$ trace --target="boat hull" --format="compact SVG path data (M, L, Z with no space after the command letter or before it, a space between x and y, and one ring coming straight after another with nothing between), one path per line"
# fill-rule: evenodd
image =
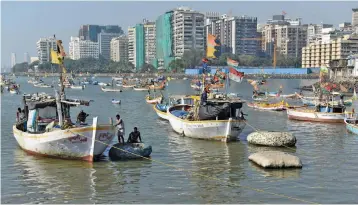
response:
M286 109L287 108L283 105L273 106L261 106L255 103L249 103L247 104L249 108L250 107L256 109L270 111L282 111Z
M20 147L25 151L31 154L66 159L71 159L82 160L92 162L95 156L99 156L103 153L114 137L114 129L109 125L105 125L101 126L97 126L95 141L92 143L93 130L95 129L91 126L76 128L69 130L59 130L38 134L31 134L17 129L14 125L13 130L14 136Z
M227 142L232 141L236 141L238 137L244 128L246 124L243 120L218 120L198 121L194 121L184 120L179 118L168 112L168 119L173 130L179 134L187 137L199 139L212 140Z
M160 110L155 106L157 105L153 105L153 108L154 110L158 116L160 118L164 120L168 120L168 117L167 112L164 112Z
M288 109L287 112L288 118L292 120L308 121L317 122L337 123L342 123L344 122L345 114L343 113L329 113L321 112L305 111L292 109Z
M155 98L150 100L147 98L146 97L146 102L149 104L156 104L161 102L162 98L163 97L158 97L160 98Z
M110 89L101 87L101 90L104 92L121 92L121 90L119 89Z
M134 90L137 91L148 91L150 89L146 88L137 88L133 87Z
M346 129L350 132L354 134L358 135L358 125L356 124L352 124L347 122L347 119L344 120L344 121L346 125ZM355 119L354 121L356 121Z
M113 145L109 152L109 156L111 160L115 161L116 160L125 160L146 158L149 157L152 152L152 148L151 146L145 147L146 146L142 143L133 143L119 144L120 143Z

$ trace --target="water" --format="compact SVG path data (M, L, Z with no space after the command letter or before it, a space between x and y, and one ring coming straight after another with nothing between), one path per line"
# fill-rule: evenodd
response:
M282 148L278 149L253 146L247 144L246 137L252 130L248 125L240 136L240 142L226 143L206 141L180 137L172 131L168 123L158 119L151 106L146 104L144 100L146 92L126 91L119 93L103 93L98 86L89 86L84 90L68 90L66 95L94 101L90 107L73 108L73 117L82 109L93 116L99 116L101 122L108 122L108 117L114 117L116 113L120 113L125 122L127 139L130 130L136 125L142 134L143 141L153 147L152 161L142 160L119 162L111 162L105 157L102 161L91 164L84 162L44 158L26 154L18 146L12 134L12 125L15 120L16 110L21 104L21 96L4 93L1 100L1 182L2 188L1 197L2 203L125 203L306 203L310 202L323 203L358 203L358 180L357 176L358 164L358 137L347 133L344 124L322 124L292 121L288 120L285 113L254 111L244 106L249 124L259 129L268 130L282 130L292 132L298 140L296 150ZM292 153L301 158L304 166L302 170L264 170L248 161L248 155L260 150L280 150ZM284 90L284 94L293 93L299 85L306 84L308 80L269 80L269 91L276 91L282 83ZM166 94L179 94L194 93L189 86L189 81L170 81ZM230 92L240 92L244 98L251 98L252 88L247 82L241 84L231 83ZM26 83L27 79L19 77L16 81L21 84L21 91L28 93L34 92L36 88ZM161 164L156 161L176 166L189 172L183 172ZM123 100L121 105L111 105L112 98ZM51 92L51 88L37 88L37 90ZM111 82L109 78L100 78L99 81ZM253 188L259 189L264 192L253 191ZM47 78L46 82L51 82L53 78ZM219 179L219 181L209 179L209 177ZM285 196L272 195L273 193L280 194Z

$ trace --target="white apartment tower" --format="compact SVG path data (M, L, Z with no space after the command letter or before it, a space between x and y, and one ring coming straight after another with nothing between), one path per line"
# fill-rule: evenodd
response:
M136 31L135 27L131 27L133 28L128 28L128 61L134 65L135 68L136 66L136 34L135 30Z
M353 11L352 15L352 27L358 27L358 8L355 8L351 10Z
M89 40L83 40L78 37L71 37L71 40L69 44L69 57L74 60L77 60L83 58L94 58L98 59L99 57L99 45L97 42L93 42Z
M111 49L111 60L117 62L128 62L128 39L125 35L119 37L111 39L110 51Z
M11 53L11 68L16 65L16 54L15 53Z
M46 62L50 62L50 52L51 48L55 51L57 51L56 39L52 37L48 37L50 38L40 38L38 42L37 43L37 50L38 56L40 63L41 64Z
M146 64L151 64L152 62L156 57L156 27L155 22L150 22L146 20L145 19L143 23L144 33L144 53L145 57L144 59Z
M180 7L173 10L172 20L173 36L173 49L175 57L179 58L183 56L184 52L193 49L204 51L204 18L205 18L204 14L198 12L185 7Z

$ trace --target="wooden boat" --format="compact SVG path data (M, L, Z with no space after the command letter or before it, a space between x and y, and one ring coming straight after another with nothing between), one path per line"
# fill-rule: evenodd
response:
M122 102L120 100L116 100L112 99L111 103L112 101L112 104L120 104Z
M12 94L18 94L20 92L18 90L14 89L10 89L9 93L10 92Z
M108 84L107 83L99 82L98 85L103 86L107 86Z
M54 86L43 83L39 83L37 84L33 84L35 88L36 87L47 88L50 88Z
M345 119L344 120L346 127L347 130L352 133L358 135L358 123L357 114L351 113L346 113Z
M220 100L215 102L217 106L221 107L228 105L231 112L220 113L220 117L216 117L216 119L211 118L206 120L194 120L196 116L189 113L194 109L199 109L200 114L200 107L199 107L188 105L177 105L173 106L168 109L168 118L171 126L174 131L184 136L198 139L215 140L226 142L237 140L237 138L244 128L246 124L241 115L241 109L243 102L239 101L235 102L231 101ZM215 101L207 101L213 103ZM206 109L205 107L201 107L202 108Z
M79 85L75 86L77 85L71 85L70 88L73 89L82 89L82 91L85 87L85 85L81 85L83 86Z
M109 88L101 87L101 90L104 92L122 92L122 90L121 89Z
M304 108L292 108L288 107L287 110L287 114L289 119L295 120L308 121L317 122L338 123L342 123L344 122L345 114L345 107L329 106L324 106L318 105L316 110Z
M169 97L169 102L166 104L158 104L160 103L153 105L154 112L155 111L159 118L166 120L168 120L167 109L172 106L175 105L194 105L195 102L199 100L200 100L200 96L188 95L175 95Z
M148 91L149 89L150 88L144 87L138 87L134 86L133 89L136 91Z
M319 97L309 97L303 96L297 93L295 93L298 98L301 99L302 103L309 106L315 106L317 104L325 104L325 102L320 102L318 98ZM351 106L353 103L353 98L346 100L343 101L345 106ZM335 106L339 105L339 101L334 100L336 101L331 101L327 102L332 106L332 105Z
M158 86L152 85L149 86L149 89L154 90L161 90L165 89L165 83L162 83L162 84Z
M96 156L100 156L105 150L114 137L115 129L112 122L106 125L99 125L97 122L98 118L94 116L92 125L88 125L84 123L80 124L75 124L71 123L70 113L70 107L80 105L89 106L89 101L71 100L65 98L65 93L60 89L60 93L56 91L56 98L51 98L45 95L40 100L38 95L35 100L23 98L24 109L27 116L26 121L14 125L13 128L14 137L21 148L25 151L32 154L69 159L77 159L92 162ZM57 40L57 46L60 50L60 56L64 57L64 52L61 40ZM59 64L61 70L64 70L63 64ZM62 87L64 82L60 81ZM62 72L59 78L62 79Z
M122 87L125 88L132 88L136 85L129 85L123 84Z
M280 98L295 98L297 97L296 93L292 94L288 94L284 95L286 94L282 94L275 92L267 92L266 95L267 97Z
M256 102L246 104L249 106L247 107L249 107L261 110L276 111L281 111L286 110L286 107L288 107L288 104L283 101L281 101L281 102L273 104L265 103L264 102L260 103Z
M254 101L264 101L264 102L268 101L268 98L267 97L257 96L253 95L252 98Z
M145 99L148 104L156 104L161 102L163 98L162 96L156 97L152 97L148 95L147 95Z
M190 87L197 91L201 90L201 86L199 86L195 84L191 84L190 86L192 86Z
M144 157L149 157L152 152L152 147L150 146L146 147L144 143L126 143L124 144L120 143L116 143L118 144L113 145L111 149L109 151L109 155L110 159L114 161L117 160L125 160L136 159L140 159Z

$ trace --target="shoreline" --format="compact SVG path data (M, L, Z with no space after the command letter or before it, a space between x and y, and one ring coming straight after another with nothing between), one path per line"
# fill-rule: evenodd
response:
M173 78L183 78L185 77L189 79L192 79L197 77L197 75L187 75L183 73L168 73L158 74L154 73L149 74L141 73L124 73L120 74L116 73L97 73L93 74L75 74L76 77L88 77L92 76L101 77L126 77L147 78L154 78L158 76L163 76L167 77L169 76ZM261 78L266 77L264 78L279 79L318 79L320 75L316 74L245 74L244 78L251 79ZM35 73L15 73L16 76L28 76L32 77L35 76ZM49 77L56 76L54 77L59 77L59 73L48 73L47 76ZM36 76L44 77L47 74L43 73L36 73Z

